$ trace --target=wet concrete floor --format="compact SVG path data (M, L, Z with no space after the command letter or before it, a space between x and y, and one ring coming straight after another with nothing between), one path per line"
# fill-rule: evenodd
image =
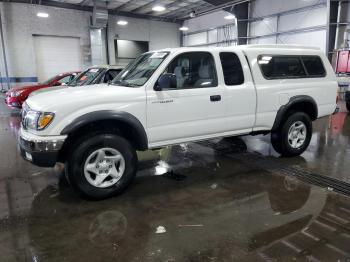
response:
M93 202L80 199L70 188L64 178L62 165L49 169L36 167L22 160L16 146L17 133L20 125L19 113L8 109L0 102L0 261L227 261L350 261L350 199L347 195L350 190L350 115L344 111L331 117L321 119L314 123L314 135L309 149L302 156L289 159L280 158L272 149L268 136L245 137L240 139L228 139L191 143L139 154L141 161L138 174L133 185L121 196L102 201Z

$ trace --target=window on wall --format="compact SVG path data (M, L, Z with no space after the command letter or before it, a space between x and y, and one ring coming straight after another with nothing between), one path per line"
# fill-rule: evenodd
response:
M171 73L176 76L177 84L177 89L204 88L217 86L217 77L216 73L215 64L213 57L210 53L204 52L188 52L190 53L185 53L178 56L170 63L164 73Z
M229 86L244 84L244 76L243 71L240 60L236 54L231 52L222 52L221 54L220 52L220 57L223 71L225 84Z
M260 55L258 58L258 63L263 74L265 78L270 79L300 78L323 77L325 76L325 70L321 58L317 56L300 56L278 55Z

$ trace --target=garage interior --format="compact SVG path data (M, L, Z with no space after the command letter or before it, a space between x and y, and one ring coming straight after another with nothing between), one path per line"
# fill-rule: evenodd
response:
M29 0L0 0L0 161L0 261L350 261L350 118L344 99L350 83L350 1L342 0L183 0ZM53 168L39 168L21 158L17 143L21 120L21 110L10 108L4 103L5 93L11 88L35 85L63 72L81 71L93 65L113 65L124 67L142 53L166 48L187 47L219 47L252 44L277 44L310 46L319 48L326 54L334 69L339 85L339 113L313 121L313 135L309 148L299 157L283 158L272 148L269 135L246 136L187 143L138 153L139 164L135 180L124 194L101 201L83 200L73 191L66 178L64 164L58 164Z

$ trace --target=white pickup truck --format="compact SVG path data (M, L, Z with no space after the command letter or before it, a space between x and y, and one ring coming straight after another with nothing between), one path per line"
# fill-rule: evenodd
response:
M312 121L331 114L336 110L337 81L331 65L321 50L308 47L277 45L252 45L248 46L205 48L189 48L167 49L143 54L133 61L109 84L86 87L76 87L39 94L28 99L23 109L19 143L22 156L38 166L51 167L57 162L65 163L67 176L72 186L83 196L96 199L102 199L122 192L132 181L137 170L137 150L157 149L164 146L220 137L271 133L272 146L283 156L296 156L304 152L309 145L312 134Z

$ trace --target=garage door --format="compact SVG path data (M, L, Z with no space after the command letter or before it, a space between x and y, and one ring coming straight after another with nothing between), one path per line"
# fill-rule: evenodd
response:
M65 37L43 36L34 36L34 45L36 60L37 76L40 81L44 81L53 76L60 73L69 71L80 70L81 68L81 56L80 39L72 37Z

